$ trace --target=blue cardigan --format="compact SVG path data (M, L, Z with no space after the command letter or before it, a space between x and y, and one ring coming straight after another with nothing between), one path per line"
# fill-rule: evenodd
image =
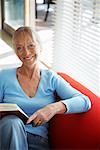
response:
M58 75L55 73L49 70L42 70L41 68L41 77L39 85L35 96L31 98L28 97L21 87L16 77L16 68L11 69L5 70L0 71L0 102L3 103L14 103L18 105L28 116L32 115L34 112L51 103L53 103L57 100L55 100L55 93L54 95L55 91L59 97L60 97L62 102L66 105L67 109L67 110L66 114L73 113L78 113L85 112L90 109L91 105L90 100L84 95L75 89L67 82ZM48 123L46 123L42 125L37 127L32 127L32 125L30 124L25 126L27 132L42 136L43 137L48 138Z

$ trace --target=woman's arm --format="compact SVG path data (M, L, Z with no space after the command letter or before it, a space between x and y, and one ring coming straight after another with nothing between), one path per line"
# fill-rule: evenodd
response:
M52 78L51 82L52 88L53 89L55 89L56 93L60 96L61 100L61 101L50 104L43 108L37 111L31 116L30 117L28 121L26 122L29 123L32 121L34 122L35 126L40 125L44 123L49 121L55 114L60 114L67 113L65 114L74 113L79 113L88 111L91 107L91 103L89 99L84 95L75 89L68 83L63 79L60 77L56 75Z
M61 98L61 102L66 106L67 110L65 113L69 114L70 113L79 113L88 111L91 107L91 103L88 97L81 93L70 85L69 83L65 81L62 77L58 76L57 80L56 78L55 87L57 95Z

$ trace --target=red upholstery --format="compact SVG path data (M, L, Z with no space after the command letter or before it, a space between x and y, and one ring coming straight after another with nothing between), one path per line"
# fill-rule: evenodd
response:
M60 150L75 149L82 150L80 149L99 150L100 148L100 98L98 97L94 94L79 83L67 75L62 73L57 73L60 75L67 81L75 88L83 93L89 97L92 103L92 108L87 112L79 114L71 114L67 115L61 114L62 115L57 115L51 120L50 127L50 141L52 149Z

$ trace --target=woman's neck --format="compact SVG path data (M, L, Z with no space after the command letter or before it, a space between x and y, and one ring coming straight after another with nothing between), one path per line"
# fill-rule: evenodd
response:
M35 64L34 66L30 68L31 67L27 67L23 65L19 68L19 72L23 75L30 79L30 80L36 78L36 77L40 77L40 70L38 64Z

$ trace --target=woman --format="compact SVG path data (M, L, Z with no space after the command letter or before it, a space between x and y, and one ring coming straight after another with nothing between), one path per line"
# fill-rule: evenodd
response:
M48 123L51 118L56 114L60 114L67 113L65 114L74 113L78 113L85 112L89 110L91 106L90 100L84 95L79 92L69 85L68 83L55 73L47 69L47 70L40 69L38 64L39 60L40 52L40 48L38 40L34 33L32 36L32 30L28 27L21 27L15 31L13 38L13 44L15 52L18 57L22 62L22 66L18 68L9 69L0 72L0 103L15 103L21 107L24 111L24 112L28 114L29 118L25 126L22 121L16 116L9 116L3 117L0 121L1 146L2 150L6 149L9 150L21 150L21 149L25 150L29 149L30 150L45 150L49 149L48 138ZM60 97L62 101L56 102L55 97L55 91Z

